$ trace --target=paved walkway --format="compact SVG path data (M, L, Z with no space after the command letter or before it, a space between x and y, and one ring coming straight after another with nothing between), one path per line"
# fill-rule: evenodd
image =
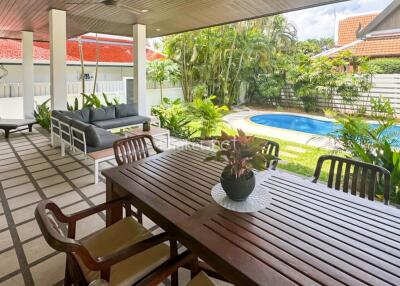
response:
M327 137L301 132L278 128L266 126L258 124L251 122L249 118L256 115L276 113L276 114L290 114L284 112L263 111L253 110L245 110L243 111L239 111L228 115L224 117L224 121L228 124L233 128L243 130L244 132L266 136L285 140L317 147L327 148L330 149L334 149L335 147L333 140ZM310 116L310 117L318 119L326 119L326 118L315 116ZM296 114L303 116L308 116L303 114ZM296 113L289 113L294 114Z

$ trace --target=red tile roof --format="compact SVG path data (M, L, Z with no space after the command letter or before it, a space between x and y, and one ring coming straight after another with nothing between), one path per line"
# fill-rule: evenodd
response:
M394 36L378 37L371 37L343 50L349 50L355 55L359 56L378 57L389 57L400 56L400 35L392 35ZM338 53L334 53L329 56L334 56Z
M99 62L114 63L133 63L132 48L132 41L126 40L103 38L99 38ZM0 61L21 60L22 58L22 46L21 41L17 40L4 39L0 39ZM84 60L87 62L96 62L96 44L94 37L85 36L84 39L94 41L83 41L83 48ZM49 44L48 42L34 42L34 61L48 61L50 57ZM79 55L78 40L67 40L67 61L79 61L80 59ZM148 48L146 49L147 56L147 60L152 61L152 60L164 58L163 55Z
M372 14L362 15L349 17L343 20L339 21L338 30L338 39L337 46L343 46L347 44L351 43L357 40L357 32L361 29L368 25L379 13L374 13Z

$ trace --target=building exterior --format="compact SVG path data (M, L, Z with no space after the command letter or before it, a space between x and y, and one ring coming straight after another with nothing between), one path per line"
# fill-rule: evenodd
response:
M82 48L83 52L85 69L84 74L85 80L89 82L93 81L95 69L97 50L99 57L99 64L98 81L122 81L124 77L132 77L133 56L132 53L132 40L117 38L99 37L97 43L95 37L89 36L82 36ZM0 84L17 84L23 82L22 75L22 44L20 40L6 39L0 39L0 64L5 68L0 71ZM43 42L35 41L33 50L34 70L34 83L50 83L50 51L48 42ZM82 74L79 50L79 42L77 38L73 38L67 41L67 83L80 82ZM156 52L149 48L146 48L147 61L164 58L162 54ZM14 94L8 94L4 90L0 90L0 97L9 96L17 96Z
M400 57L400 0L395 0L384 10L380 13L372 13L360 15L355 15L339 21L338 24L336 47L322 53L317 56L334 56L341 51L350 51L357 56L365 56L371 58Z

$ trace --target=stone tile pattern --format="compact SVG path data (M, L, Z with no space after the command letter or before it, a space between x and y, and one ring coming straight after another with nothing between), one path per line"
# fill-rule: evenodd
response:
M61 207L65 213L72 213L95 205L105 201L105 190L104 177L97 186L93 184L93 163L80 153L68 153L65 157L61 157L59 148L51 148L48 132L37 126L33 133L23 132L13 133L8 141L0 134L0 285L41 285L62 285L64 273L65 255L55 251L47 245L34 218L34 211L38 202L45 199L51 199ZM105 226L105 218L103 213L84 220L77 226L77 238L81 238ZM160 230L150 219L145 219L145 226L155 232ZM101 164L100 168L108 168L116 165L115 159ZM183 143L172 138L171 147L181 146ZM161 138L157 142L158 146L165 149L166 142ZM182 279L187 279L188 275L183 272Z

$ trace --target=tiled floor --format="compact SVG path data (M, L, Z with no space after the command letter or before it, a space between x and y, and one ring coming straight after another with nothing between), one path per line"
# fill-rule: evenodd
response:
M0 278L0 285L41 285L61 285L64 273L64 255L56 252L47 245L41 234L34 217L34 210L38 201L50 198L67 213L75 212L105 201L105 185L103 180L97 185L93 184L93 163L80 154L67 155L61 158L59 149L53 149L50 145L48 133L38 127L33 133L22 132L12 134L8 141L0 134ZM104 214L99 214L82 221L77 227L78 239L104 226ZM146 219L144 225L155 232L157 227L150 221ZM116 165L114 161L101 163L100 169ZM182 144L180 142L172 140L172 145ZM187 277L187 273L183 273L181 276ZM163 142L158 142L160 146Z

